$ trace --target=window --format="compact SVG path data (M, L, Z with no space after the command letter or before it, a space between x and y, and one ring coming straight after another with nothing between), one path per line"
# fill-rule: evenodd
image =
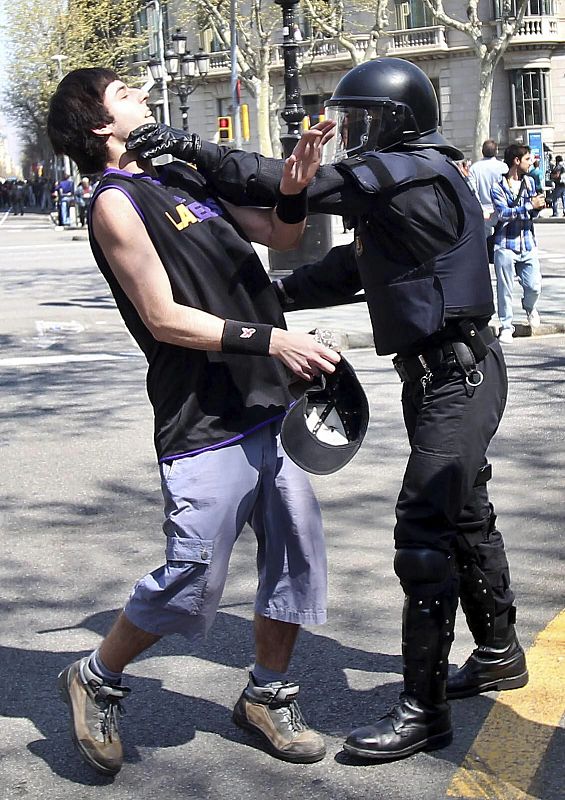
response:
M525 16L555 16L555 0L528 0ZM508 0L494 0L494 15L495 19L500 19L503 15L503 11L508 3ZM516 17L516 0L509 0L510 7L509 16Z
M403 2L396 0L395 4L396 20L397 30L403 30L434 26L434 20L432 12L424 5L423 0L407 0Z
M437 98L438 104L438 126L441 130L442 120L442 112L440 98L440 85L439 78L429 78L432 84Z
M217 116L228 116L232 114L234 109L233 106L233 99L230 97L225 97L223 98L217 98Z
M159 53L159 16L155 4L150 3L139 11L135 17L135 30L136 34L145 36L147 44L143 45L138 53L137 60L146 61Z
M205 28L200 31L200 45L205 53L210 53L223 52L226 48L225 44L219 39L211 28Z
M550 116L549 107L549 70L532 69L528 70L515 70L511 74L511 90L513 114L513 127L521 127L548 124Z

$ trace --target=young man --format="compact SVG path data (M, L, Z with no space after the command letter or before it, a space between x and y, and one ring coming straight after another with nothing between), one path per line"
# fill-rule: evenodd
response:
M376 349L380 355L395 354L394 363L403 383L402 408L411 450L396 508L394 567L405 594L402 633L404 688L389 714L351 733L343 746L353 754L383 762L446 746L452 740L449 699L468 697L496 689L515 689L529 680L524 654L516 636L514 599L504 545L486 487L491 473L485 454L501 419L508 390L503 353L488 324L494 308L481 209L454 162L463 156L438 133L438 102L428 76L414 64L397 58L378 58L352 69L341 79L326 106L326 114L338 122L334 163L321 168L308 188L309 202L319 212L347 215L356 235L353 246L336 249L323 263L304 267L281 281L280 290L288 309L336 303L363 284L372 322ZM129 145L142 147L147 157L165 152L194 161L222 195L240 202L272 203L282 163L253 154L231 151L153 125L134 133ZM448 667L458 596L477 646L464 665L448 678Z
M125 665L167 633L182 633L192 641L205 635L212 624L223 591L231 550L245 523L249 522L258 540L258 587L255 605L256 660L249 681L234 710L234 722L260 734L273 756L293 762L315 762L325 755L324 740L307 726L297 706L298 684L287 680L289 662L300 624L325 622L326 562L320 512L307 478L281 451L278 436L281 418L292 399L287 386L294 376L307 380L323 371L332 373L340 357L310 335L286 332L280 304L249 240L287 249L300 239L306 214L305 187L316 170L327 134L316 130L306 133L285 163L276 210L238 209L220 202L196 170L175 163L157 171L124 147L130 131L152 118L144 91L126 86L113 71L96 68L73 71L63 79L51 101L47 130L56 151L72 156L83 173L104 173L90 206L89 229L92 249L126 324L149 361L147 384L155 415L155 440L165 504L166 563L140 580L107 637L92 655L68 666L59 676L60 690L71 711L75 744L86 762L103 774L117 774L124 759L117 726L118 711L129 690L120 683Z
M509 171L491 187L491 196L498 220L494 236L494 263L497 281L497 305L500 324L499 341L503 344L512 344L514 332L512 302L515 273L523 289L522 305L532 330L540 326L540 317L536 307L541 291L541 270L533 226L533 219L545 205L545 197L537 193L534 180L528 173L532 164L532 155L529 146L514 144L505 149L504 159Z

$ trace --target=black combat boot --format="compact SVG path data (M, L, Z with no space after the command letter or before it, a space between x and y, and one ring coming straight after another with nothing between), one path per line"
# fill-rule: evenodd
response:
M462 667L449 677L447 683L447 699L467 698L484 692L516 689L527 685L529 677L524 652L516 636L514 625L505 624L504 629L497 634L488 644L480 644L471 654ZM507 615L503 617L505 623Z
M373 725L356 729L348 736L343 748L352 755L377 761L389 761L402 758L422 750L432 750L446 747L452 740L452 732L449 707L445 694L449 651L452 644L457 598L450 589L441 594L425 598L406 595L403 617L403 630L404 690L391 710Z
M431 750L443 748L450 744L453 738L452 733L449 708L447 703L428 706L409 694L403 692L394 706L372 726L367 726L356 729L349 735L344 745L345 750L355 756L381 762L397 760L408 756L422 750Z
M453 699L474 696L484 692L520 688L528 683L528 674L524 652L517 639L514 626L516 618L516 611L512 604L514 596L510 588L510 575L502 537L496 526L496 515L491 505L487 531L483 534L458 536L456 543L456 549L459 578L459 595L468 626L477 646L463 666L447 679L447 699Z

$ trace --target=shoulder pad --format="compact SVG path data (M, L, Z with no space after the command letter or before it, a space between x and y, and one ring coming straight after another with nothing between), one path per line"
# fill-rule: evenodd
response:
M374 156L358 155L341 161L335 165L336 170L348 173L355 181L360 189L367 193L374 193L395 186L395 181L391 174L384 166L379 158Z

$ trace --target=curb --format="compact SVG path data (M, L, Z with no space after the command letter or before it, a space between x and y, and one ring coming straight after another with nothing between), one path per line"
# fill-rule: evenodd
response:
M522 323L515 323L514 338L539 338L544 336L560 334L565 334L565 323L555 322L550 322L548 323L543 323L534 331L528 324Z
M550 216L543 217L539 216L534 219L535 224L543 223L544 224L565 224L565 216L557 217Z
M349 332L338 329L331 329L338 341L339 350L361 349L374 348L374 341L372 332L368 331L354 332ZM515 323L514 339L534 338L539 339L547 336L551 336L561 334L565 334L565 323L555 322L543 323L534 332L529 325L524 323ZM494 334L498 335L499 326L494 323L489 323L492 329Z
M372 332L368 331L354 332L349 332L341 330L332 330L338 340L340 350L361 349L367 349L374 348L374 340Z

